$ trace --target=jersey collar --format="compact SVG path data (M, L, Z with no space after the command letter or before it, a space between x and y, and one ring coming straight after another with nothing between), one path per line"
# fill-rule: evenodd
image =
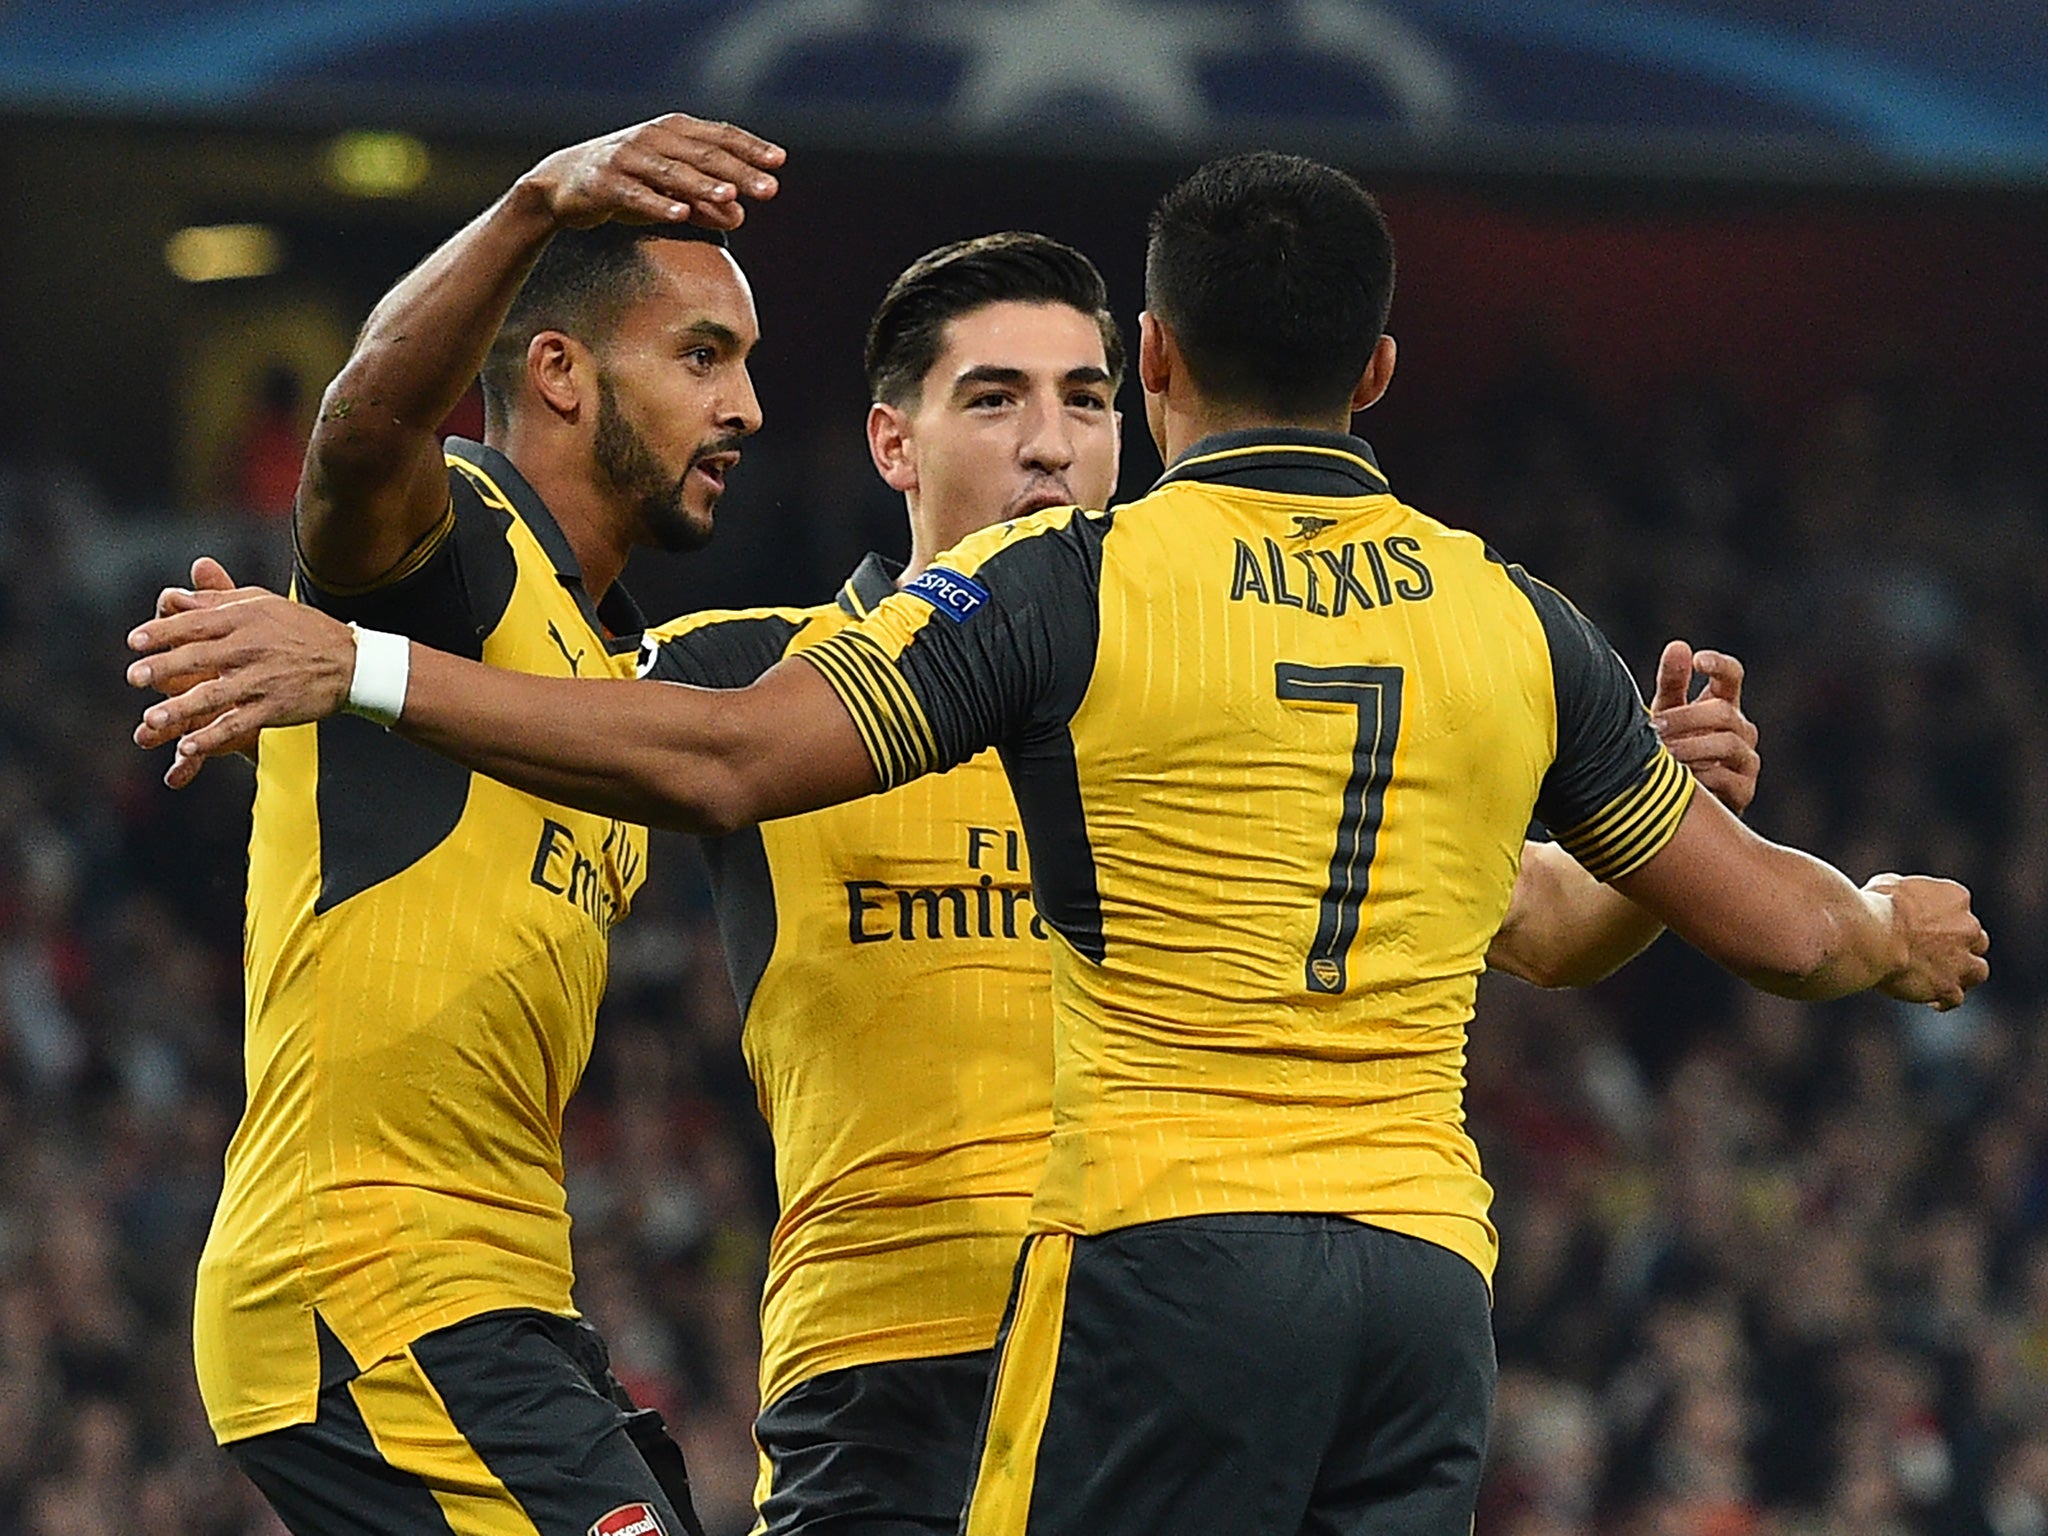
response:
M1215 434L1199 441L1171 465L1152 488L1189 481L1262 490L1287 495L1350 497L1390 494L1390 488L1369 444L1356 436L1303 428L1261 427Z
M897 589L897 580L904 568L904 564L871 551L842 585L836 597L837 605L853 618L863 618Z
M545 553L563 587L570 591L587 621L613 652L637 647L639 633L647 627L644 614L622 583L616 582L594 603L584 585L583 572L569 543L546 504L506 456L498 450L472 440L451 436L444 442L445 451L482 471L504 493Z

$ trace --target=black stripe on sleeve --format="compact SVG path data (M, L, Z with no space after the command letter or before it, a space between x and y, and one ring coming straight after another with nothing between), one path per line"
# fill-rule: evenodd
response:
M400 563L396 577L365 590L345 592L324 588L301 567L296 581L300 600L337 618L405 636L429 646L471 659L481 660L484 640L495 629L511 600L517 573L516 557L507 538L512 514L486 504L466 475L451 467L447 470L451 499L450 520L426 536Z
M1502 564L1535 610L1544 631L1552 668L1556 714L1556 754L1539 791L1536 812L1564 846L1598 878L1612 881L1640 866L1669 840L1689 802L1694 780L1662 747L1632 677L1599 630L1562 595L1515 566Z
M1112 516L1075 513L1066 521L1001 542L971 573L990 594L989 601L962 624L935 618L910 642L899 664L932 721L947 767L989 746L1010 747L1037 736L1063 731L1086 691L1095 664L1098 639L1101 550Z
M1558 842L1597 879L1610 882L1635 871L1664 847L1674 835L1695 790L1697 781L1662 747L1638 782L1588 822L1556 832Z
M1111 517L1075 513L1065 521L985 530L960 546L964 572L941 563L926 574L979 586L987 595L963 617L936 607L919 623L892 663L880 645L861 646L867 632L884 633L870 620L803 654L816 659L846 699L874 752L890 726L914 743L908 763L918 773L947 769L994 745L1008 749L1035 736L1062 731L1085 692L1095 661L1101 544ZM916 583L887 602L901 616L905 604L923 604Z
M824 675L847 708L866 747L882 787L888 790L946 765L938 762L938 745L925 712L898 668L874 639L856 629L849 629L802 653Z

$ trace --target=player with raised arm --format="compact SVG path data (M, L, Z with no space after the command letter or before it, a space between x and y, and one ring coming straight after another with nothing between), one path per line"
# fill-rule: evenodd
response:
M645 830L478 778L359 717L272 734L260 746L251 844L246 952L248 1097L197 1282L193 1345L212 1428L293 1531L331 1536L490 1532L559 1535L697 1530L679 1454L651 1410L635 1412L574 1309L560 1137L563 1106L588 1061L609 933L644 876ZM752 299L722 234L743 218L739 197L771 197L782 151L739 129L674 115L549 155L381 300L323 401L297 499L297 594L308 610L380 628L500 668L552 676L629 676L640 618L614 580L634 544L691 548L707 535L726 472L760 419L745 364L757 330ZM435 430L482 369L487 441L440 443Z
M763 1314L760 1510L767 1536L818 1530L871 1533L953 1530L972 1472L973 1439L1000 1317L1051 1131L1052 1039L1048 966L1014 805L994 752L883 796L733 834L707 844L713 895L745 1024L743 1046L774 1139L782 1214L771 1241ZM1118 468L1115 396L1125 359L1099 274L1082 254L1040 235L1008 232L946 246L914 262L892 285L869 329L869 441L879 473L905 496L912 532L909 566L868 555L830 605L696 614L647 631L640 675L707 686L745 686L783 657L850 626L962 537L1005 518L1059 505L1105 506ZM1539 980L1592 980L1646 942L1658 925L1550 845L1531 845L1490 963ZM1740 668L1730 657L1701 657L1710 694L1685 702L1692 653L1674 641L1662 660L1656 714L1671 741L1738 810L1755 789L1755 730L1739 711Z
M1626 672L1589 623L1550 589L1398 500L1349 422L1391 379L1391 246L1376 206L1347 176L1293 157L1251 155L1209 165L1170 194L1154 219L1139 370L1168 471L1151 495L1113 513L1047 511L974 535L869 615L735 693L510 677L414 646L398 732L541 794L717 833L900 784L999 743L1031 850L1035 904L1052 935L1056 1126L1001 1351L967 1531L1467 1531L1493 1381L1485 1279L1495 1258L1486 1187L1462 1124L1462 1049L1478 970L1509 909L1527 821L1539 813L1573 857L1743 977L1792 997L1869 989L1948 1007L1987 974L1966 891L1946 881L1880 876L1860 890L1823 862L1748 833L1660 745ZM173 780L266 725L325 715L396 683L383 660L316 616L266 598L204 595L136 631L134 681L175 695L144 712L143 745L181 738Z

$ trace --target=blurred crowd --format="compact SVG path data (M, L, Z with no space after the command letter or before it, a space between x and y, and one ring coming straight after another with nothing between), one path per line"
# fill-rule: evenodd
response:
M1449 431L1376 444L1398 490L1572 594L1644 677L1673 634L1744 657L1766 766L1752 821L1853 871L1929 868L1970 882L1994 937L1994 982L1945 1016L1870 1000L1809 1008L1747 993L1668 938L1609 984L1575 995L1488 981L1470 1048L1471 1114L1498 1191L1501 1394L1478 1536L2048 1536L2048 841L2048 686L2026 638L2048 624L2048 475L2033 443L1882 380L1841 394L1798 422L1758 422L1712 386L1681 387L1625 424L1536 361ZM107 507L77 472L21 462L0 470L0 1536L94 1531L229 1536L279 1529L210 1441L187 1363L191 1277L241 1098L239 936L249 771L227 763L175 798L126 739L138 701L120 682L123 631L191 551L212 547L275 571L275 518L172 518ZM737 1051L738 1025L689 843L661 837L650 887L619 931L596 1057L567 1124L581 1306L607 1334L620 1376L681 1426L706 1517L717 1536L748 1528L758 1285L774 1202L765 1139ZM836 557L806 577L822 593L844 573Z

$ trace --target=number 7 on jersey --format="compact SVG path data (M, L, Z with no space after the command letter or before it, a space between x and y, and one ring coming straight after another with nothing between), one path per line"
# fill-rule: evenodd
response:
M1280 662L1275 665L1276 693L1281 702L1354 706L1358 715L1352 770L1344 790L1327 886L1321 899L1317 929L1305 960L1305 985L1311 993L1340 994L1347 988L1347 952L1358 931L1360 907L1367 893L1387 785L1391 779L1401 716L1403 673L1399 667L1365 665L1326 667Z

